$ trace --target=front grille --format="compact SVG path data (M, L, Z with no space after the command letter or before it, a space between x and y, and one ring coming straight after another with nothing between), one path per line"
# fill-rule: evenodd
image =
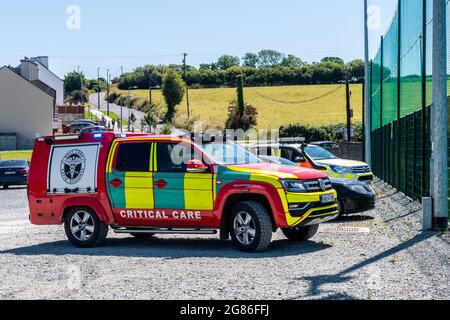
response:
M308 192L314 192L325 191L329 190L333 189L331 182L327 177L326 179L322 179L314 180L303 181L303 185L304 185ZM321 185L320 181L323 181L323 185L325 186L325 190L321 187Z
M370 166L358 166L356 167L352 167L352 173L356 174L360 174L369 173L371 172L371 170Z

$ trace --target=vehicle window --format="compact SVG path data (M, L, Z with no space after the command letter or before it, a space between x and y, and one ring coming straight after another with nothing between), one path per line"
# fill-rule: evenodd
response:
M150 151L151 143L124 143L119 146L117 158L116 165L117 170L124 172L148 172L150 165Z
M10 160L8 161L0 161L0 168L11 167L27 167L27 161L23 160Z
M305 151L309 156L315 160L335 159L337 159L337 157L335 155L321 147L312 145L308 145L310 146L305 147Z
M285 148L281 148L281 157L289 160L293 160L295 158L293 157L294 153L293 150L291 148L287 148L283 147Z
M187 165L190 160L194 159L201 160L201 156L195 151L193 146L191 145L176 143L157 143L157 167L159 172L182 173L187 171Z
M262 161L256 156L243 147L237 144L233 143L210 143L203 146L205 153L209 155L216 163L224 165L232 165L253 164L262 163Z

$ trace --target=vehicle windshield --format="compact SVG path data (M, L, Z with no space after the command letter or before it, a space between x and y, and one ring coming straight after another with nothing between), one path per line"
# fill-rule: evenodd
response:
M337 157L333 154L325 149L321 147L312 145L305 147L305 151L312 159L316 160L320 160L337 159Z
M212 158L216 163L224 165L241 164L253 164L262 163L263 161L243 147L237 144L233 143L209 143L203 145L204 152Z

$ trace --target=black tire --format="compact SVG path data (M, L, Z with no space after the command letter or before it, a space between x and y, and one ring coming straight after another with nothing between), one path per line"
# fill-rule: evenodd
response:
M155 234L147 233L131 233L130 235L135 238L138 239L148 239L153 238Z
M96 213L92 209L83 207L76 207L69 210L65 217L65 229L66 235L71 243L75 246L81 248L86 248L98 246L106 239L109 227L104 222L100 221ZM77 222L77 220L83 220L82 218L86 217L85 214L89 216L84 224L86 225L84 229L82 224ZM74 232L72 228L77 228L77 226L81 226L82 230ZM83 229L85 235L84 240L82 235ZM78 215L78 219L74 216Z
M284 236L288 239L292 241L305 241L309 240L317 234L319 226L317 223L317 225L313 225L309 226L299 227L288 229L282 229Z
M6 189L4 190L9 189L9 185L4 184L3 187L3 189Z
M259 203L254 201L246 201L237 204L232 210L230 222L230 228L232 240L239 250L246 252L257 252L264 251L270 245L273 231L272 221L266 208ZM239 220L238 216L243 217L245 212L247 219L250 215L251 219L247 226L240 227L247 230L239 234L234 224Z
M341 199L339 197L337 202L338 206L338 213L339 211L338 218L339 218L347 214L346 213L345 207Z

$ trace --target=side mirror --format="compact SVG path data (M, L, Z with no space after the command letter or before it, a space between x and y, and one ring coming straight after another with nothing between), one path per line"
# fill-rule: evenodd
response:
M187 165L187 172L190 173L203 173L207 171L209 169L202 161L194 159L195 160L190 160Z
M294 162L297 163L302 163L306 162L305 158L299 156L295 158Z

